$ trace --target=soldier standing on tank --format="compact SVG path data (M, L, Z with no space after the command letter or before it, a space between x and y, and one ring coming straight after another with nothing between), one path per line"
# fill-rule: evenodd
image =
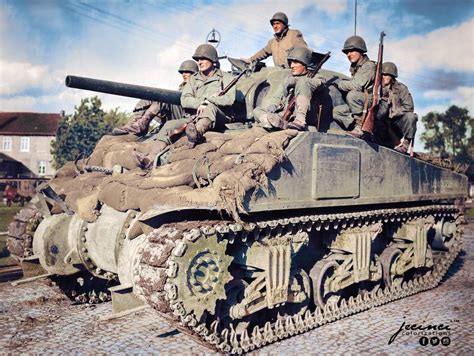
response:
M291 69L291 72L283 84L282 91L272 98L271 104L264 109L259 107L253 110L253 114L256 122L266 128L284 128L286 124L283 119L289 101L290 91L293 87L295 102L295 107L292 115L292 119L286 126L287 128L296 129L301 131L305 130L307 125L306 120L309 114L311 117L311 99L314 91L321 86L325 82L324 78L316 76L312 78L308 77L308 67L310 66L312 58L312 51L305 47L297 47L290 50L288 57L288 64Z
M397 80L398 74L397 66L391 62L386 62L382 64L382 96L378 106L378 109L376 114L377 124L376 136L382 140L382 144L386 142L383 137L390 128L401 134L402 139L398 145L393 148L401 153L407 153L410 145L415 136L416 130L416 125L418 118L414 111L414 105L412 97L406 85L403 84Z
M204 133L211 129L224 129L224 125L232 120L229 114L236 97L236 90L235 85L227 91L226 95L218 95L233 79L232 75L223 71L218 68L218 55L216 50L212 45L206 44L202 44L196 48L195 52L192 58L198 63L199 71L191 76L187 84L183 89L181 97L181 103L186 113L195 115L195 118L187 124L185 132L191 147L195 145L201 140Z
M287 58L289 50L294 47L308 47L301 32L298 30L289 29L288 19L287 15L281 12L276 12L270 20L270 23L274 31L274 37L268 41L267 45L252 56L244 61L249 62L260 61L272 56L275 66L279 66L288 68L288 63Z
M138 136L143 136L147 134L149 126L152 120L155 119L163 123L169 120L173 120L180 119L184 113L183 108L179 105L157 102L146 100L140 100L134 108L132 118L129 123L119 128L113 129L112 134L114 136L130 134L134 134ZM192 60L183 61L177 71L182 75L183 82L179 85L179 90L181 91L191 75L198 71L198 65Z
M363 38L359 36L352 36L346 39L342 52L344 52L351 63L350 67L351 79L339 79L334 83L342 94L344 99L344 103L333 108L333 119L343 128L347 130L353 130L349 133L356 137L362 137L364 133L361 128L363 117L366 113L367 107L371 106L372 98L372 92L375 78L376 66L374 62L370 60L366 54L367 50L366 44Z

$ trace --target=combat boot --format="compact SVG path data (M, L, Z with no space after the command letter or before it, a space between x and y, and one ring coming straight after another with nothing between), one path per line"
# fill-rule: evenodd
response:
M357 138L361 138L362 139L365 134L363 130L362 131L362 126L363 122L362 121L362 117L358 115L353 115L354 119L354 123L355 125L353 129L349 132L350 135Z
M402 139L399 144L400 145L395 146L394 149L399 152L405 154L407 154L409 150L410 144L410 140L408 139Z
M195 123L192 122L187 125L185 130L188 140L188 144L190 148L192 148L201 141L204 134L206 132L212 128L212 121L207 118L201 118Z
M287 128L291 129L295 129L303 132L306 128L306 116L310 109L310 100L307 96L301 95L296 96L295 109L295 117L293 121L288 123Z
M111 135L116 136L129 134L133 134L137 136L143 136L147 134L150 123L152 120L154 115L146 111L142 116L119 128L114 128Z

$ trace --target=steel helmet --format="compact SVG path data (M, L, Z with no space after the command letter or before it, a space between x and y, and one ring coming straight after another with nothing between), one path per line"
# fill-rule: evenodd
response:
M356 50L360 51L364 53L368 51L367 50L366 44L363 38L359 36L352 36L348 38L347 38L345 42L344 41L344 46L342 50L345 54L346 53L352 50Z
M311 64L312 56L312 51L307 48L303 47L294 47L289 50L288 56L287 58L289 66L292 59L299 62L305 65L305 66L309 66Z
M382 74L387 74L393 76L394 78L398 77L398 71L397 67L394 63L390 62L386 62L382 64Z
M195 52L192 57L196 61L200 58L205 58L215 63L218 62L218 57L217 50L212 45L208 44L201 44L196 48Z
M186 60L182 62L178 70L179 73L188 72L195 73L199 70L196 62L192 60Z
M285 24L285 26L288 26L288 18L286 14L282 12L278 12L274 14L270 20L270 24L273 24L273 21L279 21Z

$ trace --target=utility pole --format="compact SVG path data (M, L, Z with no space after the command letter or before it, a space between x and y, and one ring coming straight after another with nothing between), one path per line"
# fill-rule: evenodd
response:
M357 21L357 0L355 0L354 15L354 35L356 35Z

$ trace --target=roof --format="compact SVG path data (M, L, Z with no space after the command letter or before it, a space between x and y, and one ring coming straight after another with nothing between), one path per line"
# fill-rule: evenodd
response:
M61 114L51 113L42 113L20 112L0 112L0 135L11 135L34 136L55 136L58 125L61 118Z

